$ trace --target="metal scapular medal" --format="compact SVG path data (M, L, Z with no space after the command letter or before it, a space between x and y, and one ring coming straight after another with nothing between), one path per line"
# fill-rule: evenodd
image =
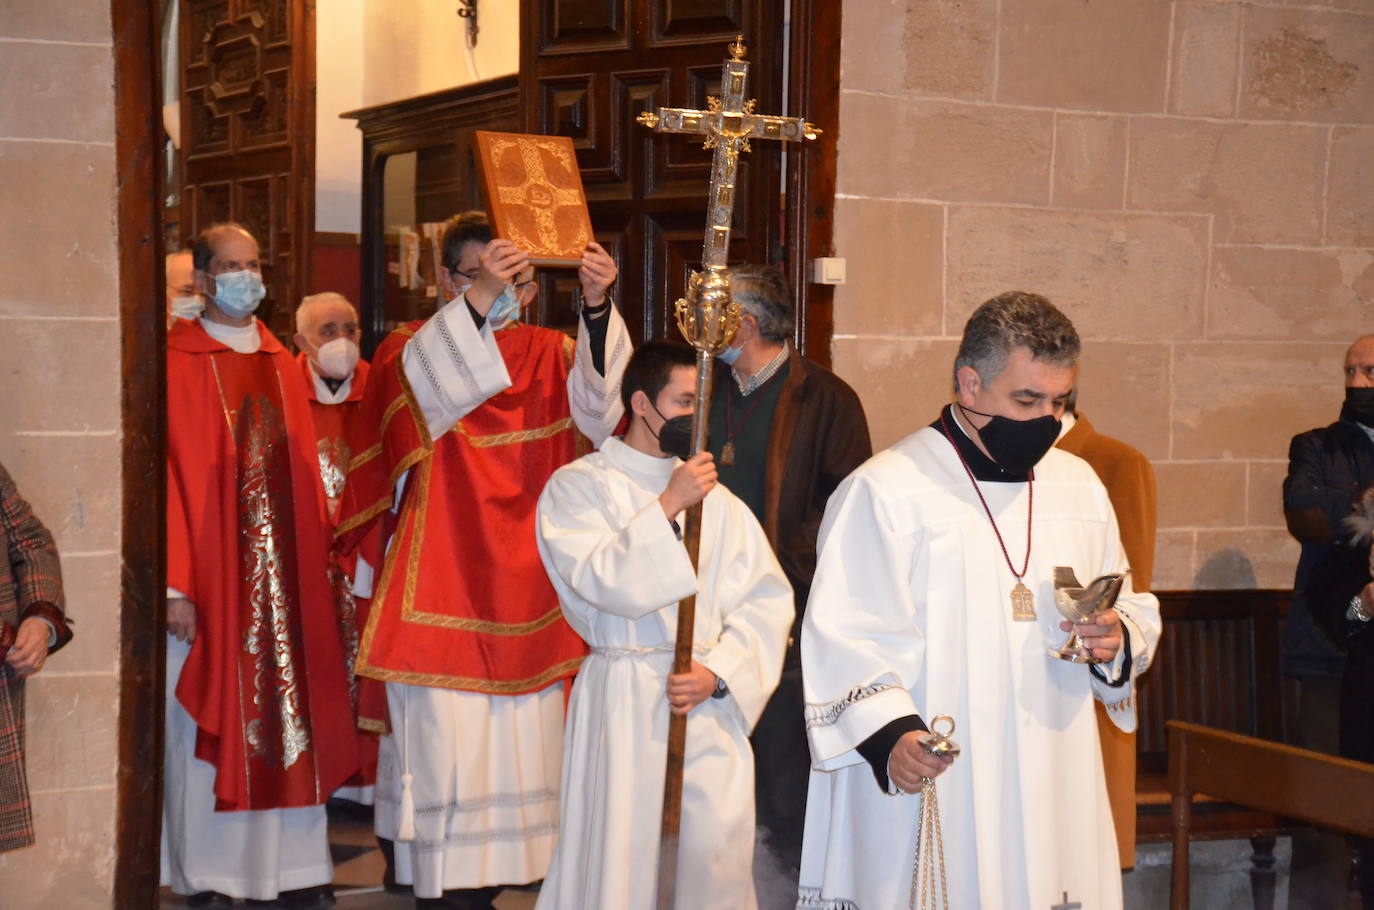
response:
M1010 596L1012 608L1012 617L1014 621L1034 621L1037 617L1034 607L1034 597L1030 589L1026 587L1019 577L1016 584L1012 590Z
M933 778L924 778L920 796L921 802L918 817L909 906L910 910L948 910L948 895L944 862L941 826L936 784ZM933 756L951 758L960 754L960 746L949 738L955 730L955 721L948 715L939 715L932 719L930 732L923 734L920 739L922 747ZM942 724L948 725L944 730L939 729Z

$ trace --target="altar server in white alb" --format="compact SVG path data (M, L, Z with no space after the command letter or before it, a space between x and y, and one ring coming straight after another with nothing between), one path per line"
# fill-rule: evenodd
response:
M807 726L813 759L798 908L886 910L908 906L922 779L935 776L943 824L944 864L950 907L1042 910L1062 903L1100 910L1122 907L1121 879L1093 706L1100 699L1122 730L1136 724L1133 681L1151 662L1160 633L1158 601L1125 585L1116 606L1075 627L1100 664L1070 663L1050 655L1066 641L1070 627L1055 609L1054 568L1070 567L1081 582L1128 569L1107 491L1087 463L1053 446L1077 371L1080 341L1070 320L1040 295L1010 291L983 304L968 321L955 363L955 400L934 422L866 462L845 481L828 503L802 640ZM929 757L918 741L929 717L953 715L962 755L950 764Z
M555 472L538 504L538 547L569 623L592 648L572 688L564 748L559 844L538 900L537 910L640 910L654 905L669 712L688 715L676 905L697 910L749 910L757 906L751 873L754 838L753 754L747 737L778 682L794 608L790 586L751 510L717 481L711 454L705 452L684 462L669 454L687 450L696 376L693 351L684 345L653 341L636 351L624 377L621 395L632 421L624 438L611 437L595 452ZM689 674L670 674L679 600L696 592L695 654ZM704 497L699 572L694 572L679 532L684 510Z

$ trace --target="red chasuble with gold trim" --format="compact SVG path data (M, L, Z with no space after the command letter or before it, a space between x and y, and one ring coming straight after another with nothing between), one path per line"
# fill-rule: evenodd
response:
M337 519L338 504L352 457L348 427L360 409L369 372L369 363L360 359L355 366L347 398L335 404L321 403L318 398L314 373L306 353L297 353L296 360L303 374L316 434L318 460L325 493L329 503L331 519Z
M511 387L483 402L438 440L432 440L401 365L404 346L420 322L393 332L378 349L353 446L356 453L345 488L339 530L341 547L351 550L380 518L392 534L359 648L358 673L380 680L505 695L533 692L573 675L585 654L585 643L567 626L537 553L534 527L536 501L551 474L586 448L573 423L565 387L574 355L572 340L557 331L516 323L494 334L511 379ZM410 471L398 514L391 516L396 481Z
M335 603L327 572L327 519L315 451L315 435L299 370L281 344L258 322L262 348L254 354L239 354L210 337L197 321L178 321L168 334L168 585L186 594L197 608L197 633L175 695L198 725L196 756L214 765L217 811L287 808L320 804L356 770L358 761Z
M378 752L377 732L387 732L385 691L373 680L361 680L354 673L360 632L367 619L369 600L352 596L352 582L356 569L356 554L343 557L331 553L331 582L334 586L347 676L358 726L368 732L360 732L358 739L360 772L346 783L351 786L375 783ZM369 369L368 363L360 359L355 366L347 398L334 404L319 401L315 374L305 353L297 353L296 360L304 379L317 440L316 451L331 522L336 521L341 493L352 457L349 428L358 415L364 396Z

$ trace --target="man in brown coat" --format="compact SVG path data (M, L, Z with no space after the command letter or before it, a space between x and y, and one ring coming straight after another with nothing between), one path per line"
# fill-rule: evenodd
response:
M747 264L730 270L732 297L742 308L742 323L732 346L717 365L709 422L709 449L715 458L721 482L748 505L759 520L794 591L796 613L780 683L757 724L752 740L755 754L757 825L761 839L796 883L811 759L804 724L799 647L801 625L816 563L816 542L826 502L840 482L873 454L862 403L851 387L828 370L799 354L788 341L794 326L792 297L784 276L775 268ZM766 890L760 892L761 905L767 910ZM795 903L794 887L787 905Z
M1122 542L1132 572L1131 585L1138 592L1150 591L1154 557L1157 514L1157 495L1155 475L1148 459L1132 446L1097 432L1086 417L1075 410L1076 391L1067 405L1058 447L1087 461L1106 488L1118 521ZM1134 867L1136 831L1135 785L1136 781L1136 734L1123 732L1110 721L1102 704L1096 706L1104 767L1122 868L1127 869Z
M40 670L49 654L66 644L72 636L64 617L64 601L59 560L53 538L20 495L9 474L0 465L0 529L4 536L6 559L0 563L0 689L0 852L28 846L35 842L24 761L24 678Z

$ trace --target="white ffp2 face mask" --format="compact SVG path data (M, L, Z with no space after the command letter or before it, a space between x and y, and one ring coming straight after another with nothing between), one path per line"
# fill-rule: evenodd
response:
M170 311L172 316L177 319L192 320L196 318L203 312L205 305L203 298L199 294L183 297L172 297Z
M315 365L323 376L337 380L343 380L349 378L360 358L360 351L358 345L349 339L340 337L332 340L316 348Z

